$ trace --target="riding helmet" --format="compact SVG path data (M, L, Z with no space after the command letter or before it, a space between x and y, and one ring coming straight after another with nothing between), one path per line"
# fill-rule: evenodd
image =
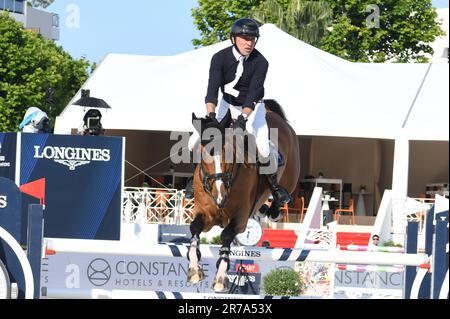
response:
M232 25L231 32L231 37L242 36L252 36L258 38L259 38L260 34L259 33L259 29L258 25L255 20L248 18L243 18L238 20Z

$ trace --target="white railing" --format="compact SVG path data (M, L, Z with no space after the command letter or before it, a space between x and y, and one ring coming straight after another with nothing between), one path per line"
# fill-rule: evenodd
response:
M124 197L122 213L122 221L126 223L142 223L171 224L188 224L193 220L192 216L194 203L193 199L186 199L183 191L179 191L175 189L155 188L134 188L128 187L124 189Z

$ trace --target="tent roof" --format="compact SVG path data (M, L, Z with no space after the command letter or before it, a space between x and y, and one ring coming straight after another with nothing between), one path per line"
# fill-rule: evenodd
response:
M414 139L448 140L449 127L448 112L448 65L433 64L428 72L429 64L387 64L352 63L315 48L293 37L269 23L261 27L261 38L256 47L269 61L269 69L265 85L266 92L265 97L277 99L285 110L287 116L298 135L347 136L351 137L394 138L400 131ZM204 98L207 86L209 65L213 53L230 45L229 40L220 43L174 56L158 57L112 54L108 54L82 88L91 90L91 96L104 99L112 108L103 113L103 126L107 129L130 129L164 131L192 131L191 118L192 111L201 116L205 113ZM55 133L70 134L70 129L81 126L84 111L82 107L71 104L81 96L79 91L57 119ZM415 98L426 73L427 75L420 94Z

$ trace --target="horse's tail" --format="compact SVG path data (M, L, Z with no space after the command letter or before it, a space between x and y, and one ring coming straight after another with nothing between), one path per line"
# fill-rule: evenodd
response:
M266 109L275 113L279 115L284 121L288 122L284 111L280 104L275 100L273 99L265 99L264 101Z

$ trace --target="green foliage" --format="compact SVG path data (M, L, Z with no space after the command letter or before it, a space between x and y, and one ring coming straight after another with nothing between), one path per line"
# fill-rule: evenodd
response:
M261 23L272 23L292 35L323 50L351 61L366 62L383 62L388 60L396 62L427 62L426 54L433 54L432 48L426 43L432 43L435 38L445 34L436 22L437 14L430 0L326 0L316 1L294 0L253 0L245 1L231 0L225 1L199 0L199 7L192 10L194 21L201 33L201 39L194 39L193 43L196 47L209 45L227 39L231 25L236 19L248 16L252 17Z
M249 16L249 13L252 8L258 6L263 0L249 0L245 1L239 0L229 0L225 1L209 0L198 0L199 7L192 9L192 15L199 31L201 32L201 39L194 39L192 42L195 47L206 46L228 39L231 27L235 20Z
M218 236L213 237L210 242L210 244L212 244L216 245L221 244L221 239L220 235L216 235Z
M387 247L402 247L404 246L399 243L395 243L392 241L388 241L382 244L384 245L382 246Z
M34 7L41 7L46 8L54 2L54 0L29 0L31 1L27 1Z
M85 59L75 60L58 45L28 30L23 29L22 25L4 13L0 13L0 131L17 131L19 123L21 122L26 111L31 105L39 108L47 113L53 126L55 117L60 113L88 77L87 69L90 63ZM55 92L51 100L46 97L46 91L51 87Z
M220 235L218 235L214 237L209 241L206 237L201 237L200 240L200 244L211 244L216 245L221 244L221 242Z
M331 24L332 11L327 2L323 0L317 1L293 0L266 0L257 8L252 10L251 16L261 23L273 23L286 32L311 45L317 46Z
M333 22L331 31L322 39L320 48L331 53L351 61L368 62L383 62L387 60L398 62L426 62L426 53L432 54L433 50L427 43L433 42L437 36L443 35L442 29L435 22L437 14L430 0L355 0L335 1L327 0L333 12Z
M266 295L281 296L299 296L304 289L304 285L298 273L292 269L288 269L282 268L273 270L263 277L263 288Z

